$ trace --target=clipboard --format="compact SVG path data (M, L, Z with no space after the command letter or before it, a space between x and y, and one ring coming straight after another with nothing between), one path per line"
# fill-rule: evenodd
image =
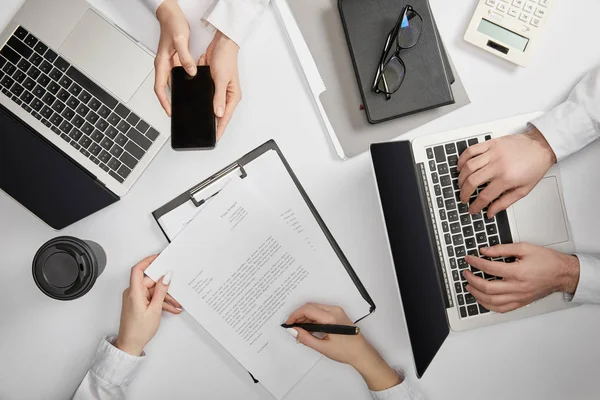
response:
M326 225L280 150L275 141L271 139L248 153L198 184L186 191L152 212L154 218L169 242L172 240L160 222L160 218L182 206L191 204L197 207L201 206L211 197L218 194L218 190L212 193L208 190L204 196L200 195L204 191L217 184L222 180L235 174L244 179L247 175L245 166L270 151L275 151L289 174L295 185L332 248L354 283L363 298L370 306L369 313L355 322L358 322L375 311L376 307L374 302Z
M369 312L354 322L359 322L375 311L376 305L357 275L310 199L274 140L271 139L191 188L187 190L151 213L168 241L172 240L170 233L161 220L165 215L183 208L188 212L203 205L211 198L217 195L224 185L228 182L228 178L238 176L243 179L248 176L247 165L274 150L283 165L325 237L362 297L369 306ZM255 383L259 382L249 372Z

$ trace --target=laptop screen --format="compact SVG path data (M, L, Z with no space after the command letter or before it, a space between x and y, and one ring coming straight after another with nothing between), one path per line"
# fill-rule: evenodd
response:
M0 104L0 188L54 229L61 229L119 200L118 196L111 192L94 177L7 109Z
M408 331L416 366L417 376L422 376L449 333L445 302L439 278L439 260L436 255L431 232L431 222L425 204L420 181L409 141L371 144L371 155L381 202Z

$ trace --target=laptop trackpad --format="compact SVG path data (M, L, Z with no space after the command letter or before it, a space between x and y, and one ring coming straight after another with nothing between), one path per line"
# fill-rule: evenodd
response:
M569 240L566 218L563 208L557 181L556 176L549 176L541 180L529 195L519 201L512 207L515 215L520 241L534 244L544 246L565 242Z
M60 48L60 52L83 72L109 91L126 103L130 100L133 95L153 68L153 58L124 34L107 22L92 10L88 10L84 16L65 41Z

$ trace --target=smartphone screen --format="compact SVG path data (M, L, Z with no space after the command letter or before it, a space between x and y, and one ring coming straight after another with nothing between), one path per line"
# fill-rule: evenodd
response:
M214 86L211 76L209 66L197 66L197 74L193 77L187 74L183 67L174 67L171 73L171 97L172 107L171 130L171 140L172 148L177 150L192 149L210 149L216 146L216 121L213 108Z

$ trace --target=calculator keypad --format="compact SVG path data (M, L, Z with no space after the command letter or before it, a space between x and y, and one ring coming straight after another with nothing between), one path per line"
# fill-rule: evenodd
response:
M527 31L531 27L536 28L540 26L547 13L547 9L551 4L551 0L486 0L485 3L489 8L489 18L496 22L501 22L505 16L517 19L524 24L523 31Z

